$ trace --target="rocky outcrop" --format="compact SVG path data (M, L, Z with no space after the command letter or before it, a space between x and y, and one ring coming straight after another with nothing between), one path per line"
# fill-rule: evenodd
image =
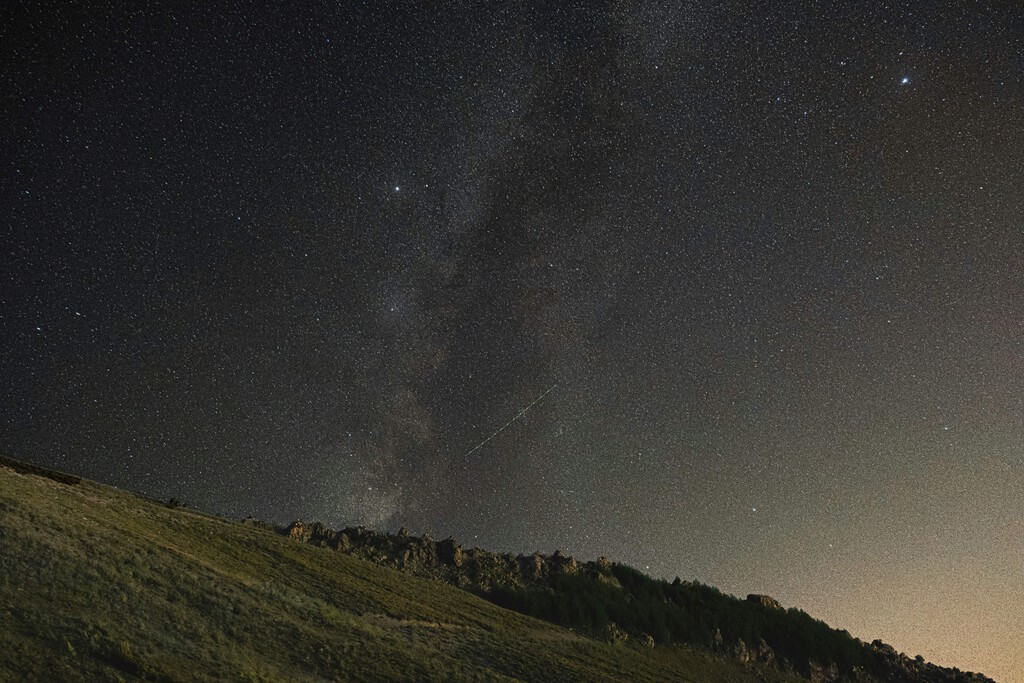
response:
M834 663L827 667L822 666L812 661L809 666L810 669L808 677L811 683L836 683L842 679L838 668Z
M292 523L286 530L286 534L294 540L308 543L322 547L335 547L337 544L337 533L319 522L305 523L300 519Z
M457 568L463 565L465 555L462 546L456 542L453 536L437 544L437 554L439 562L452 565Z
M775 664L776 658L774 650L768 645L764 639L760 639L756 649L754 652L756 660L765 664L771 665Z
M519 562L523 576L528 579L534 581L540 581L545 576L545 561L543 556L539 552L532 555L519 557Z
M734 658L743 663L750 663L756 660L756 656L751 652L742 639L739 639L731 651Z
M437 578L456 585L485 590L498 586L517 587L545 584L550 577L560 574L576 574L584 568L576 559L557 550L551 554L514 555L493 553L477 548L467 549L452 537L436 542L428 533L416 538L404 527L395 534L375 532L362 527L352 527L335 531L320 523L297 520L283 530L286 536L296 541L334 550L421 575ZM604 559L597 563L586 563L586 569L595 575L606 575L613 585L618 585L611 572L611 563Z
M630 636L613 622L608 622L603 630L603 636L605 641L615 644L619 644L627 642Z
M759 605L766 608L783 610L783 606L776 600L770 596L757 594L748 594L746 598L747 602Z
M779 659L774 651L764 639L760 639L756 645L748 645L744 640L738 639L732 646L727 646L724 638L720 629L716 628L713 633L711 648L716 651L723 652L744 663L750 664L757 663L783 668L787 668L787 663Z
M898 652L894 647L879 640L873 640L869 647L878 658L882 667L886 672L888 680L936 683L995 683L990 678L978 673L961 671L955 668L949 669L926 662L922 657L910 658L906 654Z
M549 561L551 571L556 573L571 574L575 574L578 569L578 565L575 559L571 556L565 556L560 550L557 550L550 556Z
M290 539L302 542L307 542L310 537L311 532L300 518L291 524L286 530L286 534Z

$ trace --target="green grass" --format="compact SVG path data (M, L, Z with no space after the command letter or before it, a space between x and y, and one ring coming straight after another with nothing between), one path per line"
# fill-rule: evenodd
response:
M56 480L28 470L16 471L0 464L0 680L133 681L511 681L799 681L774 670L750 667L685 647L643 648L633 644L613 645L584 638L566 629L504 609L456 588L411 576L335 552L298 543L257 527L223 520L183 508L170 509L154 501L88 481Z

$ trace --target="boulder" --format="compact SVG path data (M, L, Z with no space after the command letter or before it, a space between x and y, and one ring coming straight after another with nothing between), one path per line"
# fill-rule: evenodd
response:
M724 645L724 639L720 629L716 627L713 635L712 642L712 646L717 650L723 649Z
M733 656L741 662L745 664L755 661L755 654L750 650L742 639L739 639L733 649Z
M289 538L302 542L307 542L311 536L312 531L301 519L297 519L287 528L287 534Z
M773 609L783 609L782 605L776 600L770 596L757 594L748 594L746 598L747 602L757 604L763 607Z
M520 556L520 562L521 572L524 579L533 580L539 580L544 576L546 565L544 558L541 554L536 552L530 556Z
M604 628L603 632L604 638L607 642L614 644L620 644L628 641L629 637L627 633L621 629L618 625L613 622L609 621Z
M462 566L464 559L464 552L462 547L452 536L436 544L437 545L437 555L440 562L458 567Z
M562 554L560 550L556 550L549 559L550 564L553 571L566 574L575 574L578 568L578 564L574 557Z
M774 650L769 646L763 638L759 640L755 654L757 661L770 665L774 664L776 659Z
M307 542L322 547L333 546L336 532L320 522L314 522L306 526L308 533Z

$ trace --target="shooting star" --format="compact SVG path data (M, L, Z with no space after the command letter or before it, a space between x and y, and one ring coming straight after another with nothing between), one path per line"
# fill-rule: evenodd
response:
M466 458L479 449L527 412L532 407L541 400L557 386L557 383L547 389L506 423L493 433L470 450L462 457Z

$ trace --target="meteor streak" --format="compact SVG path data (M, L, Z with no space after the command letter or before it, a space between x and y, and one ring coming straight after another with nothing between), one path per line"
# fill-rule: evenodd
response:
M557 383L547 389L506 423L489 436L466 453L463 457L467 457L479 449L527 412L532 407L541 400L551 391L557 386Z

